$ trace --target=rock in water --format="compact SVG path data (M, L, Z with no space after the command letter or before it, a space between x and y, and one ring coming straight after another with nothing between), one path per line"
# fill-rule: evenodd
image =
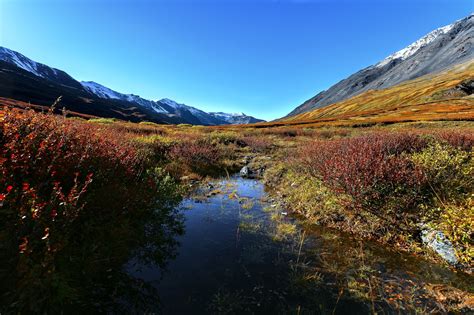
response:
M244 166L240 171L241 178L242 177L249 177L250 175L250 171L248 167L246 166Z
M441 231L434 230L429 227L425 225L422 227L421 238L424 244L432 249L446 261L452 265L456 265L458 262L453 245L452 244Z

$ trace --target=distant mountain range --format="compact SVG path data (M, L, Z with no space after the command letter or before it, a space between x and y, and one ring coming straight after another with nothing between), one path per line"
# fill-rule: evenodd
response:
M456 64L462 63L474 59L474 13L445 27L438 28L407 47L389 56L376 64L363 69L336 84L303 103L285 117L290 117L343 101L369 90L379 90L391 87L405 81L414 79L430 73L435 73L448 68Z
M102 117L110 117L133 121L150 121L160 123L168 123L175 124L184 123L200 125L244 124L264 121L241 113L237 114L219 113L208 113L191 106L181 104L166 98L156 101L144 99L137 95L120 93L102 85L91 81L79 82L65 72L34 61L15 51L0 46L0 97L9 98L38 105L49 106L60 96L62 96L61 106L78 113Z

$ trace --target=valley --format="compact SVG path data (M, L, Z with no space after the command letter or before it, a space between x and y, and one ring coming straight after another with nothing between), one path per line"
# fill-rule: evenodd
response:
M0 48L0 314L386 314L471 314L474 310L474 14L432 31L406 47L328 87L283 116L267 121L224 106L231 98L262 106L242 104L247 110L264 115L278 105L281 86L270 88L286 78L272 72L269 54L285 48L278 42L273 50L256 40L255 46L239 47L240 58L225 58L209 49L204 56L216 58L206 67L195 63L188 73L200 74L199 80L209 81L223 105L195 107L164 97L154 99L117 91L94 81L77 80L64 71L33 60L10 48ZM221 58L226 60L227 81L211 76ZM146 71L131 80L140 80L150 95L160 90L144 80L151 74ZM154 53L173 54L172 62L189 50L162 49ZM251 53L261 45L267 55L256 63ZM246 95L240 86L246 86L267 96ZM247 72L244 80L233 79L238 66ZM251 77L266 73L264 89ZM314 82L330 77L332 69L325 68ZM183 79L169 71L162 83L174 80ZM287 89L289 93L304 81L293 77L296 83ZM191 95L191 85L179 95ZM151 57L152 52L141 50L140 55ZM218 28L211 26L212 39ZM231 81L232 91L223 87ZM249 71L250 64L260 71ZM232 38L250 40L246 36Z

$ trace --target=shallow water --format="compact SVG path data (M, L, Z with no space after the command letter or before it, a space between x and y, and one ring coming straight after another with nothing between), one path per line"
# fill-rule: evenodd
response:
M185 234L176 238L179 243L176 256L164 269L131 261L127 268L130 275L143 280L157 289L156 302L146 310L152 313L179 314L207 314L211 313L234 314L250 313L263 314L366 314L371 312L394 313L444 311L430 297L440 284L468 291L474 286L473 277L453 272L446 268L407 254L400 254L370 242L357 241L341 233L319 228L301 226L268 200L262 184L255 180L234 178L214 183L196 192L196 196L183 201L180 207L184 215Z

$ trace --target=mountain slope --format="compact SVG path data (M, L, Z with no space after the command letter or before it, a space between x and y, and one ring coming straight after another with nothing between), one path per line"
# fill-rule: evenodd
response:
M0 97L6 98L12 100L17 100L19 104L30 104L39 106L38 108L46 109L52 105L59 96L62 96L62 100L58 107L59 110L63 108L76 113L99 117L116 118L136 122L146 120L158 123L181 123L178 119L164 115L156 113L149 109L132 103L119 100L104 100L94 96L84 89L63 85L36 75L32 73L7 62L0 61ZM14 102L5 102L1 101L0 107L6 103L14 104Z
M434 120L474 120L474 60L465 63L456 65L447 70L437 73L426 75L413 80L407 81L386 89L366 91L358 95L340 102L304 113L289 117L272 124L275 125L298 125L302 124L321 125L330 125L334 124L351 125L405 121Z
M21 54L12 50L0 46L0 60L13 64L22 69L42 78L47 79L62 85L71 87L81 89L80 83L75 80L65 72L45 65L40 63L35 62Z
M224 121L229 124L251 124L260 122L264 122L264 120L258 119L251 116L249 116L243 113L234 113L230 114L221 112L210 112L209 114L219 119Z
M34 61L17 52L0 46L0 97L3 97L42 106L50 106L59 96L63 97L61 106L77 113L103 117L110 117L134 121L142 121L146 120L161 123L172 123L176 124L183 123L203 125L219 125L230 124L231 122L188 105L180 104L168 99L164 99L157 101L148 100L136 95L120 93L93 81L78 82L65 72ZM257 119L248 116L250 122Z
M473 44L474 32L474 15L472 14L467 17L452 24L433 31L407 47L389 56L377 64L365 68L334 85L327 90L321 92L298 107L286 116L292 116L344 100L369 90L378 90L388 88L404 81L409 80L445 69L455 64L462 63L474 58L474 48Z

